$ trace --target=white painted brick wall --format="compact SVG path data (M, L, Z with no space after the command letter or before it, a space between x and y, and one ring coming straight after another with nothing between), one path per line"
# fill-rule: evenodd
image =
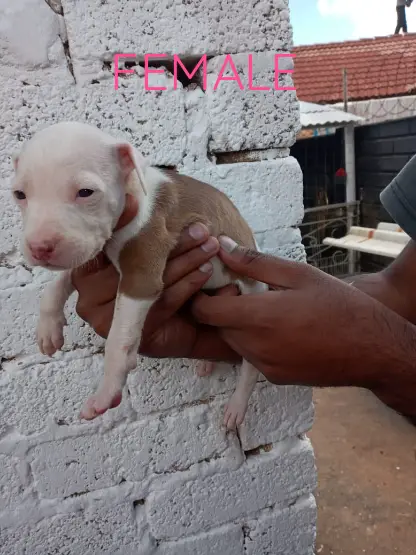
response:
M258 2L254 0L212 0L208 3L204 0L195 0L185 2L174 0L114 2L103 0L62 0L72 55L76 65L91 65L94 61L118 52L142 55L149 53L187 56L216 55L229 53L289 50L292 45L292 37L287 0L280 0Z
M214 185L228 195L237 205L242 214L250 223L255 233L269 232L276 229L297 226L303 218L302 181L302 174L298 162L291 157L256 163L252 162L220 165L207 164L202 168L195 169L184 167L183 172Z
M260 378L239 436L225 433L221 426L223 408L235 384L237 370L224 363L207 379L198 378L191 361L138 359L138 369L129 376L121 406L92 422L79 421L80 405L98 381L102 368L103 341L75 315L73 298L67 307L66 349L51 359L40 355L35 344L35 327L41 291L51 276L48 271L25 268L19 249L20 221L9 192L12 152L42 127L63 119L87 121L133 142L156 165L175 165L179 170L212 183L231 197L254 228L260 249L293 259L305 260L298 227L303 215L301 170L288 151L299 125L297 100L293 92L242 93L231 83L222 83L217 91L212 90L213 78L226 53L241 53L234 60L244 83L247 79L247 53L253 53L255 85L271 79L273 53L290 51L292 39L287 0L257 2L236 0L140 1L62 0L63 16L53 12L47 3L60 7L60 0L0 0L0 103L2 107L0 146L0 549L1 555L44 555L49 554L99 555L313 555L316 514L313 492L316 481L313 452L305 436L314 416L310 389L274 386ZM116 92L108 62L114 52L210 55L207 90L179 85L174 91L171 73L151 77L151 83L168 87L164 92L144 91L144 70L136 65L134 75L120 78L120 88ZM290 87L291 77L286 75L281 82Z
M313 496L306 496L289 508L281 509L269 509L263 512L257 520L248 523L246 527L246 554L251 555L314 555L313 545L315 537L315 518L316 506ZM279 535L276 534L276 529L280 531Z
M60 80L59 75L54 74L50 84L41 79L39 85L35 80L25 85L21 80L7 77L2 84L0 92L0 104L2 108L2 132L0 136L1 176L0 189L8 186L5 181L11 174L10 153L19 148L19 143L27 139L38 129L61 120L77 120L100 126L104 130L113 132L137 145L152 162L159 165L176 165L181 162L185 147L185 134L184 97L182 88L173 89L173 77L166 75L157 75L150 81L153 86L164 86L169 88L157 95L154 91L144 91L144 76L136 74L127 80L120 80L120 88L115 92L113 81L108 75L97 83L80 86Z
M254 149L263 149L292 146L299 130L299 109L295 91L285 90L275 90L275 57L278 52L269 53L250 53L252 62L250 75L248 54L238 54L231 57L240 77L242 90L234 83L221 82L215 89L219 72L224 64L226 56L215 57L208 62L207 81L207 109L211 122L212 130L208 149L213 152L229 152ZM279 80L279 88L294 87L290 74L281 72ZM293 70L293 59L280 57L278 64L280 70ZM250 91L249 85L253 87L269 87L271 91ZM228 64L225 76L234 76Z
M243 554L244 538L242 526L229 525L216 529L212 531L188 538L183 539L176 542L165 542L160 544L160 555L208 555L215 554L239 555Z
M131 502L108 507L89 508L82 512L76 511L65 514L61 514L22 526L15 530L0 528L0 543L3 554L17 554L43 555L55 553L74 553L86 555L132 555L137 553L137 545L136 528L133 505Z
M261 510L279 503L291 501L310 492L315 486L315 481L310 479L314 469L313 455L308 441L292 439L277 445L271 452L248 458L246 463L237 470L177 484L177 480L174 476L171 484L167 483L163 491L151 493L148 502L148 517L151 531L157 539L168 539L201 532L205 529L250 516Z

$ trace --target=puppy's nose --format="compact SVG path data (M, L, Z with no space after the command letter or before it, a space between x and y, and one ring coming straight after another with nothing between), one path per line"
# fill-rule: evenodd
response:
M53 254L58 243L58 238L52 238L54 239L42 240L36 241L36 240L28 242L28 246L30 251L33 258L40 261L46 261L50 259Z

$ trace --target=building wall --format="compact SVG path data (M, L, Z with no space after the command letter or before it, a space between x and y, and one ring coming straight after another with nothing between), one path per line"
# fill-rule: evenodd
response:
M355 136L356 146L356 172L357 194L362 201L361 210L361 225L375 228L380 221L393 221L381 204L379 196L381 192L391 181L416 152L416 117L401 120L360 127L356 128ZM362 255L363 271L374 271L384 267L392 261L388 258Z
M312 392L308 388L272 386L263 380L258 382L245 422L237 434L225 434L221 422L224 405L235 384L236 369L224 364L209 378L199 379L190 361L140 359L137 371L130 375L121 406L90 423L78 420L79 408L96 383L102 370L103 342L75 315L73 298L68 307L65 350L51 359L39 355L34 336L40 295L51 274L24 266L18 247L20 221L9 192L12 152L42 127L61 120L87 121L131 141L158 166L175 166L181 171L207 180L230 195L252 225L261 248L294 259L305 260L297 226L302 218L302 174L296 160L287 154L299 128L298 104L293 92L240 91L233 83L222 83L216 92L212 89L225 55L230 52L244 82L248 76L247 53L253 53L255 84L273 83L273 52L289 52L293 42L287 0L268 3L215 0L209 2L135 1L60 0L0 0L0 76L1 80L0 191L0 552L9 555L45 555L55 553L77 555L174 555L313 554L316 514L313 492L316 480L313 451L305 434L313 422ZM119 52L179 54L185 58L209 54L207 90L203 91L195 78L174 90L172 73L165 69L150 84L168 87L164 91L144 91L144 68L137 64L132 75L120 77L120 89L114 90L110 53ZM281 84L291 85L290 75L284 75Z

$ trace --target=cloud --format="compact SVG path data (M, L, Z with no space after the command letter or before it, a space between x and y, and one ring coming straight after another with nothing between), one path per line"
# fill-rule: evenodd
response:
M331 18L335 25L336 19L344 20L347 19L351 24L353 29L351 39L363 38L377 36L382 36L393 34L396 26L396 4L395 0L318 0L317 3L318 10L323 17ZM406 9L408 26L409 32L416 32L416 0L410 9Z

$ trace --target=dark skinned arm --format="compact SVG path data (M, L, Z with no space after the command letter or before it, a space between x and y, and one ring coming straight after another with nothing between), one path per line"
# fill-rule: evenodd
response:
M404 279L398 263L387 279L383 277L377 284L377 289L366 282L367 294L307 265L275 258L234 246L232 251L221 250L218 255L230 269L237 273L269 284L273 290L261 294L219 299L208 297L201 292L192 305L197 321L217 328L221 337L236 351L257 368L273 383L327 387L355 386L369 389L387 404L410 419L416 418L416 327L397 312L405 310L404 295L396 293L398 280ZM390 284L393 274L395 281L394 290ZM405 315L415 312L408 308Z
M384 270L380 272L372 274L360 275L350 277L345 280L356 288L377 300L413 324L416 324L416 242L410 241L399 256Z

